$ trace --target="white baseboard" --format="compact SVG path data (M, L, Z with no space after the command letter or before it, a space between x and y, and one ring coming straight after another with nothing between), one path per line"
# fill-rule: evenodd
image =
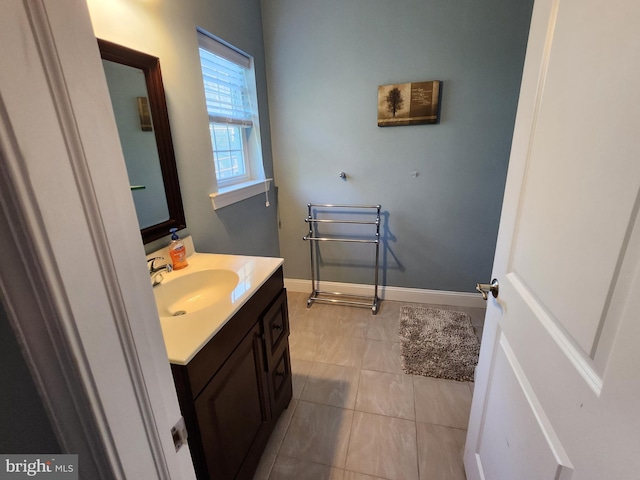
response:
M485 308L486 304L480 294L422 289L387 286L379 286L379 297L384 300L401 301L411 303L419 303L465 307ZM338 292L346 294L373 296L373 286L369 285L337 282L320 282L320 290L330 292ZM285 278L285 287L292 292L311 293L311 281L303 279L291 279Z

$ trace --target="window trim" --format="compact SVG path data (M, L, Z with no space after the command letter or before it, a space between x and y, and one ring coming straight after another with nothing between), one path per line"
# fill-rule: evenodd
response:
M219 188L218 192L210 194L210 197L214 210L216 210L252 197L262 194L268 195L270 189L270 185L273 180L272 178L254 180Z
M241 177L235 177L227 179L219 179L215 166L213 144L210 134L209 136L212 154L211 163L214 170L218 191L210 195L215 210L228 205L265 192L265 184L268 191L270 179L265 179L260 133L260 129L256 79L254 62L252 57L224 41L200 28L197 29L199 47L212 53L235 63L245 68L249 102L251 113L251 126L241 128L243 144L245 175ZM209 114L208 131L212 123L224 124L224 121L215 121ZM230 121L231 124L242 124ZM202 61L200 71L202 76Z

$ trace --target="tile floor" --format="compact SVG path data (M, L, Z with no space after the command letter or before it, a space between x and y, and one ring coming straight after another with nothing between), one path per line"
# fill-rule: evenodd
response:
M253 480L369 480L376 479L399 480L465 480L462 457L473 387L471 383L407 375L402 372L398 327L399 309L403 302L383 301L379 313L374 317L369 309L319 304L306 308L307 294L288 292L291 330L290 347L293 378L293 399L274 430ZM470 314L476 333L481 337L484 309L455 307Z

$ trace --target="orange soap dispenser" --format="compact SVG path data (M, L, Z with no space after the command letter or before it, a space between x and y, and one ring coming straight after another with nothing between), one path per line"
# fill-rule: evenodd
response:
M169 254L171 258L173 266L173 270L178 270L184 268L188 266L186 251L184 244L180 240L179 236L177 234L177 228L171 228L170 231L172 234L171 238L171 242L169 246Z

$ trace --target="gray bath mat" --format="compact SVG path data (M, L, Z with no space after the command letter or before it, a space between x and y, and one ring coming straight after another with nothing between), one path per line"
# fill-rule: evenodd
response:
M468 313L429 308L410 306L402 306L400 312L400 327L399 332L402 345L403 369L406 373L438 378L452 379L463 381L473 381L474 368L477 364L480 344L475 334Z

